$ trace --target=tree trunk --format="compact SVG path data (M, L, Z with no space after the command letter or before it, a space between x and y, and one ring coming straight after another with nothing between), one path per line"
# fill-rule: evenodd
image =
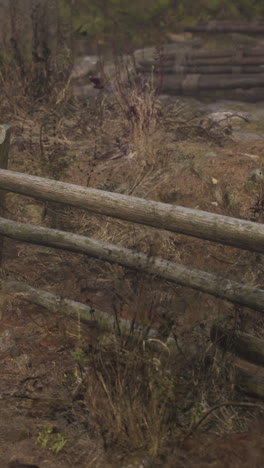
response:
M90 256L144 272L193 288L223 299L249 307L264 313L264 290L248 285L239 283L211 274L198 270L189 269L182 265L171 262L155 257L150 257L144 254L132 251L126 248L99 241L76 234L16 222L0 218L0 234L10 238L22 241L86 254Z
M142 224L220 243L257 252L264 253L264 225L248 221L205 212L198 210L147 200L115 193L111 193L56 181L0 169L0 188L9 191L46 200L59 202L84 209L92 212Z

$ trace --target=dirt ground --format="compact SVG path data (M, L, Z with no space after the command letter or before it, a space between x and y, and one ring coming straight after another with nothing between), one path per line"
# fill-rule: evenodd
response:
M226 425L226 415L220 414L219 421L225 419L224 428L200 430L183 441L178 438L159 454L124 454L106 445L101 430L80 388L85 379L89 381L89 367L76 359L76 351L84 347L92 353L101 336L99 330L84 325L75 320L24 302L22 296L1 292L0 346L1 372L0 387L0 467L23 468L34 466L41 468L138 467L262 467L264 454L264 429L261 413L245 412L241 417L243 424ZM80 136L69 118L67 124L77 136L72 152L78 148L77 157L63 174L62 180L82 185L90 186L212 212L262 222L263 213L254 211L260 192L260 186L247 184L247 178L252 168L262 167L264 154L263 125L253 129L243 126L242 131L260 132L250 139L242 139L220 133L219 139L190 131L188 138L180 136L184 126L170 130L170 139L165 141L167 162L152 171L140 173L139 181L132 178L135 164L139 164L138 156L112 158L118 151L113 142L118 133L111 121L111 128L105 128L105 148L112 130L113 136L109 154L101 148L101 158L88 159L95 144ZM236 319L241 329L249 331L260 337L264 336L262 316L247 309L237 308L219 299L156 279L149 279L134 272L77 254L67 253L53 249L5 240L4 258L2 268L2 276L27 282L34 286L93 306L113 314L117 313L125 317L133 318L137 309L137 318L150 319L152 324L159 323L163 314L172 316L182 348L195 355L199 352L198 330L203 330L204 347L208 346L210 327L216 316L223 315ZM50 203L45 205L41 202L9 194L6 205L13 219L76 232L148 252L150 241L154 242L155 254L190 267L208 271L237 280L263 286L263 256L193 238L142 227L110 220L103 221L100 217ZM11 148L10 169L21 170L25 167L23 158L29 153L28 133L21 134L21 129L14 134ZM248 401L256 401L241 394L236 397ZM29 161L25 171L29 173Z

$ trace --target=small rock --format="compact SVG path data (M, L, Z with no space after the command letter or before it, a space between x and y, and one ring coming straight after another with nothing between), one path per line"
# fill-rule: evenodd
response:
M99 58L98 56L85 56L77 59L75 62L71 76L72 79L78 79L83 77L87 75L90 71L95 71Z
M0 333L0 350L3 351L7 351L15 347L17 343L17 337L16 332L12 329L7 329Z
M258 168L253 168L250 172L248 178L248 180L250 180L254 182L259 182L259 183L264 181L264 171L262 169Z
M208 115L208 118L214 122L216 122L220 125L223 126L230 125L237 125L249 120L249 116L248 114L243 112L229 111L221 111L219 112L214 112Z
M213 157L213 158L217 157L217 153L213 151L211 151L205 154L206 157Z

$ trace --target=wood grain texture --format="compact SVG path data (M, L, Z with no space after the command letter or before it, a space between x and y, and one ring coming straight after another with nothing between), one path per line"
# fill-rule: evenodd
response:
M85 254L96 258L140 271L148 273L191 288L196 289L220 298L249 307L260 312L264 312L264 291L253 286L239 283L231 280L202 271L194 269L190 269L182 265L175 263L156 257L150 257L142 253L134 252L126 248L118 246L76 234L66 232L17 222L8 220L4 218L0 218L0 234L4 236L24 242L32 243Z
M57 181L0 169L0 189L46 200L59 202L84 209L91 212L158 228L240 248L256 252L264 253L264 225L244 220L178 206L171 205L116 193L102 191Z

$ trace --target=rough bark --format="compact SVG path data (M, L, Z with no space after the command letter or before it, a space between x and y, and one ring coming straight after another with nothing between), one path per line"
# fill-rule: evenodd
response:
M196 289L220 298L249 307L264 313L264 290L248 285L239 283L211 274L198 270L190 269L182 265L171 262L155 257L150 257L141 253L133 252L126 248L99 241L76 234L20 223L0 218L0 234L10 238L22 241L86 254L90 256L144 272L172 281L191 288Z
M211 329L211 340L223 349L227 351L234 353L241 358L251 362L258 365L264 365L264 341L251 335L239 331L227 329L219 324L214 324Z
M138 198L115 193L111 193L56 181L0 169L0 189L46 200L59 202L84 209L92 212L142 224L220 243L252 251L264 253L264 225L248 221L210 213L202 211Z

